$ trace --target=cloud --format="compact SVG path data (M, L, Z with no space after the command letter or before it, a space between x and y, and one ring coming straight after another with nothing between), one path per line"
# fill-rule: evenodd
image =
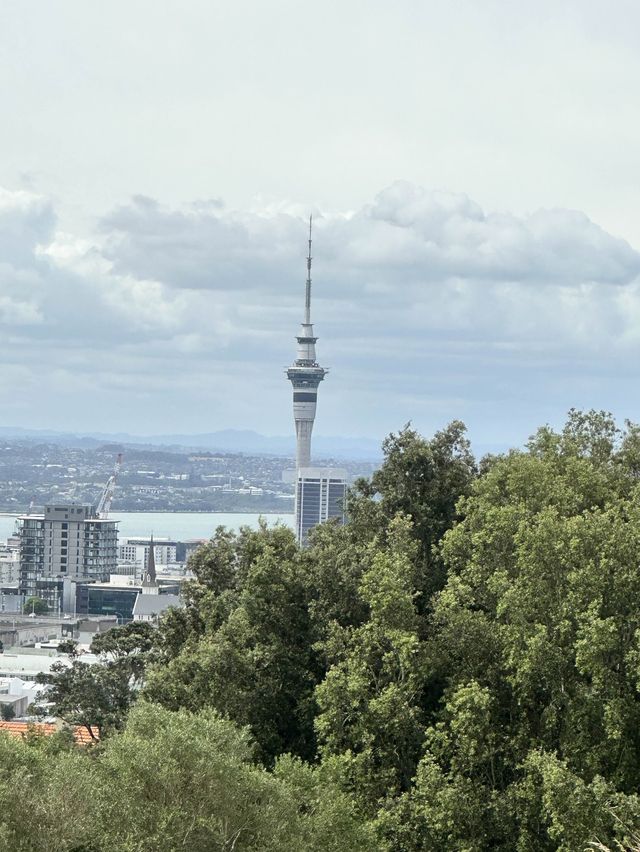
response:
M541 210L523 218L503 213L484 213L479 206L464 195L428 191L405 182L398 182L379 194L375 201L350 223L358 238L353 257L370 266L400 268L404 265L422 280L460 279L464 280L517 283L536 282L567 286L591 281L620 284L629 283L640 271L640 257L625 241L609 235L580 212L565 210Z
M198 202L182 210L166 209L152 199L136 196L129 205L118 208L102 221L101 229L106 238L103 249L105 257L112 261L114 273L154 278L174 288L236 291L256 288L266 274L269 278L284 266L283 261L293 258L300 222L287 215L240 214L225 210L220 201Z
M465 195L430 191L406 182L398 182L381 192L373 202L355 213L316 219L316 244L335 278L342 268L348 277L353 272L393 283L393 275L402 272L412 281L449 280L520 282L537 281L565 286L589 282L626 284L640 273L640 255L625 241L608 234L581 212L566 210L542 210L522 218L503 213L486 213ZM104 254L112 260L115 271L155 277L174 287L232 290L256 287L275 273L292 283L295 272L287 268L305 246L299 217L280 211L239 212L226 209L219 200L211 204L195 204L181 211L166 208L151 199L139 197L102 220L102 230L107 236Z
M0 188L0 262L19 268L33 265L34 256L39 246L45 245L51 240L55 224L55 216L52 204L49 200L24 191L12 192Z
M78 235L59 232L52 202L33 193L1 191L0 196L0 352L4 364L23 377L10 403L23 425L94 428L154 431L145 420L152 410L161 418L156 431L258 426L268 432L291 430L288 396L281 369L293 356L293 336L301 317L306 245L305 223L299 207L286 202L233 211L216 198L176 209L140 195L106 215L95 233ZM497 411L517 396L523 380L531 390L530 408L574 404L576 387L589 375L614 373L623 379L640 347L640 256L628 243L606 232L581 212L555 209L521 215L487 211L465 195L430 191L406 182L396 182L359 210L317 215L314 232L313 303L321 360L335 367L323 389L324 432L383 432L409 419L477 415L491 400ZM611 384L584 387L599 405Z

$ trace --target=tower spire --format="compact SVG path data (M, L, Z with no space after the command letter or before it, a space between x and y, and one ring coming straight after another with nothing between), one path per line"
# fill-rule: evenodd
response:
M311 272L312 258L311 254L312 240L312 215L310 215L309 220L308 256L307 257L307 275L305 295L305 317L304 321L308 326L311 322L310 315L311 291Z
M143 590L146 588L155 588L157 579L155 560L153 533L151 533L148 555L146 570L144 573L143 584Z

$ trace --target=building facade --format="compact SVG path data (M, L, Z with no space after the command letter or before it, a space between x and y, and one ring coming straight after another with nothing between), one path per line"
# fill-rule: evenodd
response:
M142 577L146 571L149 562L150 544L150 539L128 537L120 540L118 547L118 573L130 573L138 577ZM177 558L178 542L161 538L153 541L154 559L155 564L161 566L175 565Z
M296 535L300 543L306 544L310 530L318 524L333 519L341 523L345 523L346 492L347 486L346 471L338 468L307 467L298 469L297 476L295 501L296 509Z
M0 543L0 586L5 587L18 587L19 581L20 551L19 553L19 540L10 537L6 544Z
M109 583L79 582L75 585L76 598L74 612L78 615L109 616L115 616L120 624L127 623L134 619L135 614L141 611L140 599L144 593L143 584L138 582L126 584L113 581L123 579L114 575ZM169 580L158 585L156 597L162 600L152 609L156 613L160 613L170 606L175 606L179 605L180 582Z
M20 563L19 592L26 597L37 595L37 581L49 578L68 577L99 580L108 578L110 573L115 573L117 561L117 522L97 517L95 508L89 505L47 505L43 514L19 517Z

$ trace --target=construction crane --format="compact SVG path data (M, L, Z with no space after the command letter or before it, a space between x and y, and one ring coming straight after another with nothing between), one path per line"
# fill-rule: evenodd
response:
M106 484L102 493L96 509L97 517L103 519L109 518L108 517L117 481L117 477L121 467L123 455L122 453L118 453L113 472Z

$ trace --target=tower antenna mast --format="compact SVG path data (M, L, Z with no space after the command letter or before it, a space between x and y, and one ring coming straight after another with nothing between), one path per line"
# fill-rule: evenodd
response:
M308 245L307 268L307 275L305 297L305 318L304 322L308 325L311 321L310 316L311 292L311 272L312 258L311 254L312 240L312 215L309 216L309 234Z

